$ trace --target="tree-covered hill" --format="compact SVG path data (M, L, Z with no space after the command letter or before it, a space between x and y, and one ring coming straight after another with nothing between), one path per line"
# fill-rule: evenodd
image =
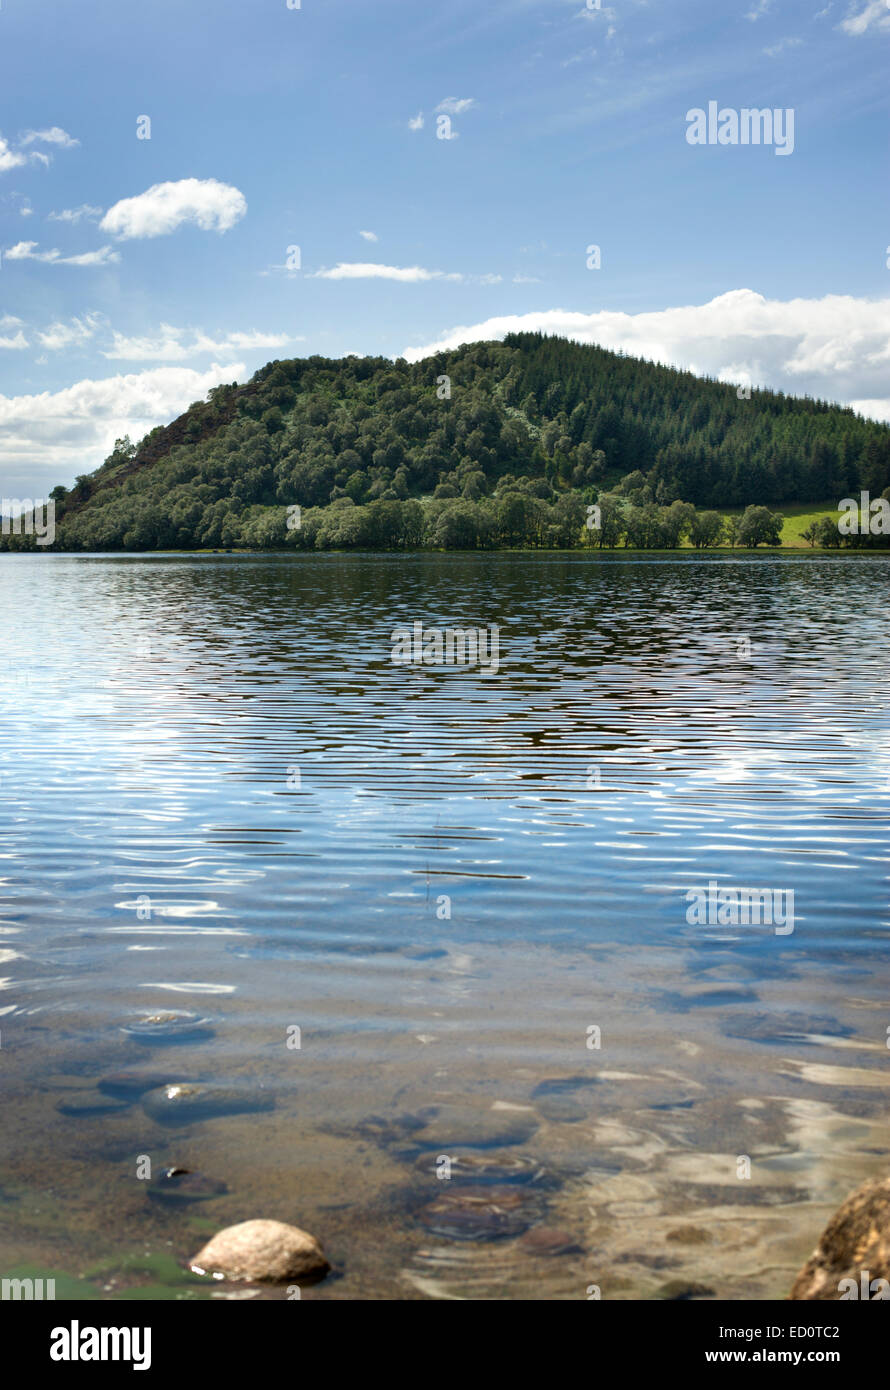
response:
M850 409L767 391L738 392L736 387L566 339L524 334L441 353L415 364L382 358L300 359L270 362L245 385L221 385L168 426L154 429L136 446L124 439L97 472L80 477L70 492L58 487L56 549L95 550L265 546L572 545L582 542L591 503L619 500L618 516L635 520L627 544L677 544L680 502L708 510L844 497L867 488L875 497L890 485L890 428L859 418ZM34 544L31 537L10 536L0 542L13 549ZM680 530L689 535L689 508Z

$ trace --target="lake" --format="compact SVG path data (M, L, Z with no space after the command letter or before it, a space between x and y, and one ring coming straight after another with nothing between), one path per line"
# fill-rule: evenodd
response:
M212 1230L258 1215L296 1223L321 1239L334 1271L303 1298L390 1299L783 1298L834 1207L864 1179L885 1174L888 1148L890 696L890 555L626 553L586 554L3 556L2 758L0 1272L56 1276L58 1297L232 1297L183 1271ZM393 664L392 630L414 624L499 629L499 669ZM161 1174L187 1167L191 1187ZM745 912L741 888L764 890Z

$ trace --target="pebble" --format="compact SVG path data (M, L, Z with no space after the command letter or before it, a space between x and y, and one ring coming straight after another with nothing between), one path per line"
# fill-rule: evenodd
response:
M706 1229L690 1225L686 1225L666 1232L665 1241L690 1245L710 1243L712 1239L711 1234Z
M151 1180L148 1191L150 1197L170 1203L185 1203L203 1200L227 1193L228 1188L222 1181L210 1178L182 1167L173 1166L164 1169Z
M142 1043L153 1045L163 1045L186 1041L195 1041L208 1039L215 1036L209 1020L189 1011L176 1010L146 1015L122 1026L122 1032Z
M171 1125L185 1125L222 1116L272 1110L275 1103L271 1095L251 1090L197 1083L174 1082L144 1093L141 1104L149 1116L160 1123Z
M581 1248L570 1234L560 1229L543 1226L536 1226L524 1233L520 1239L519 1246L525 1253L534 1256L554 1257L574 1253L581 1253Z

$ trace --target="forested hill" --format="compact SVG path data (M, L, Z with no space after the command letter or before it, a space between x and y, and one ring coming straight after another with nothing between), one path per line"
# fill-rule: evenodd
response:
M169 426L152 430L137 447L123 439L96 473L80 477L71 492L57 488L57 549L142 549L228 546L523 543L522 506L513 505L514 529L497 512L507 498L524 498L540 543L575 543L577 517L604 493L623 495L636 507L665 509L677 501L714 509L844 497L863 488L878 496L890 483L890 429L823 402L756 390L747 398L734 387L602 349L542 335L524 334L441 353L415 364L382 358L302 359L271 362L244 385L219 385ZM8 546L31 544L31 538L3 537Z

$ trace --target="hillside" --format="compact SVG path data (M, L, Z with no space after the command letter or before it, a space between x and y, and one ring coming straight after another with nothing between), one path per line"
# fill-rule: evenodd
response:
M589 504L603 500L618 529L598 541L607 544L675 544L689 531L691 508L729 510L840 498L867 488L875 497L890 485L890 429L827 403L759 390L741 400L735 387L595 347L539 335L514 335L499 343L473 343L414 364L382 358L304 359L271 362L244 385L220 385L168 426L154 429L136 446L123 439L96 473L79 478L73 490L57 489L57 549L90 550L243 547L574 545L591 536L583 528ZM31 538L2 537L7 548L31 546Z

